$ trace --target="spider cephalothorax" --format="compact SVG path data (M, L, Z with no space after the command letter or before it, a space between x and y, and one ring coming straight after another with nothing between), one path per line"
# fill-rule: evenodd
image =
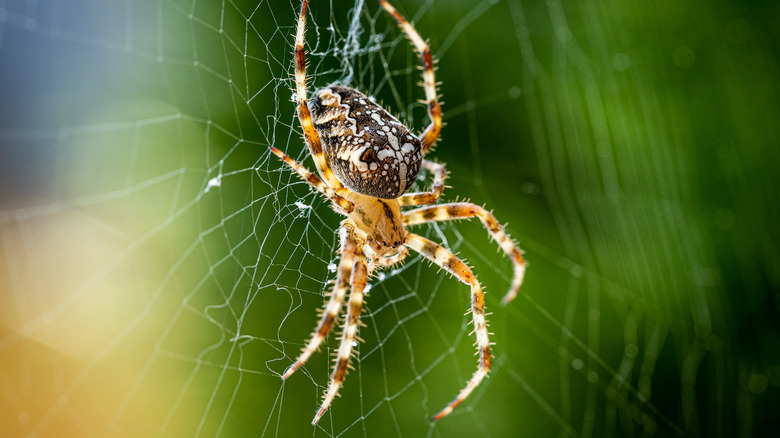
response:
M298 117L319 176L311 172L274 147L270 149L315 189L330 199L336 211L346 216L339 227L340 257L335 287L327 303L317 328L299 356L282 377L286 380L317 350L339 315L348 289L350 289L347 314L333 373L322 404L313 421L315 425L331 404L343 382L356 337L367 277L371 270L383 268L402 261L411 249L419 253L469 286L472 319L479 357L479 365L476 372L454 400L432 418L436 421L448 414L471 393L488 373L491 363L490 345L484 307L484 295L480 284L468 266L445 247L409 231L405 227L431 222L478 217L492 237L513 262L514 274L510 289L503 299L505 305L515 297L524 277L525 263L521 252L490 212L477 205L465 202L434 205L443 192L446 173L444 165L423 158L438 138L442 120L434 76L433 59L427 45L412 26L385 0L378 1L394 18L419 53L423 69L423 83L431 124L417 137L394 117L364 94L351 88L333 85L318 90L310 102L307 95L304 40L307 0L303 0L297 28L294 59ZM430 192L406 193L422 167L434 175ZM410 210L401 210L405 206L423 206Z
M313 122L322 142L324 155L340 182L353 191L376 198L393 199L402 195L419 174L422 157L421 142L399 121L365 95L354 89L334 85L319 90L309 104Z

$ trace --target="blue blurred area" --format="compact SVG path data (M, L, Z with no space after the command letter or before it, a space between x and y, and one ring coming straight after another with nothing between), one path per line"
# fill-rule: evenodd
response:
M77 1L65 5L58 2L13 2L3 5L0 41L0 128L2 135L0 146L0 204L6 208L33 205L53 201L66 195L61 190L63 166L70 147L66 139L90 120L98 109L123 96L142 96L145 87L134 87L130 83L138 71L133 71L134 64L123 49L128 36L124 27L124 8L117 3Z

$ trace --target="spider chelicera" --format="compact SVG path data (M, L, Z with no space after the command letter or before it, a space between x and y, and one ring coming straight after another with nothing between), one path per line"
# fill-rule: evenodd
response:
M489 233L514 263L514 275L510 289L503 299L505 305L515 297L524 277L525 263L522 253L490 212L475 204L462 202L433 205L443 193L446 172L444 164L423 159L439 136L442 120L434 75L433 59L429 47L413 27L386 1L378 0L382 7L393 17L419 53L423 69L422 74L430 125L417 137L393 116L362 93L352 88L332 85L318 90L310 102L307 97L305 52L304 45L307 0L303 0L297 27L294 56L298 117L319 176L311 172L278 149L271 147L271 151L280 158L311 186L332 201L334 210L348 217L339 224L340 256L335 287L325 307L320 321L311 338L295 362L287 369L282 378L287 379L315 352L329 332L341 309L347 290L351 287L346 318L333 372L321 406L315 416L312 424L316 424L328 408L342 385L352 353L363 302L363 292L370 272L402 262L411 248L442 268L470 287L472 318L479 358L477 371L452 402L433 417L435 421L447 415L473 391L488 373L491 363L490 345L481 285L467 265L446 248L426 238L408 231L407 227L424 223L478 217ZM407 193L422 167L434 175L430 192ZM425 206L404 211L405 206Z

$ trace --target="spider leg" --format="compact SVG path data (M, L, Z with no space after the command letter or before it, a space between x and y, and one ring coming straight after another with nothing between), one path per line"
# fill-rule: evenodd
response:
M447 174L445 164L423 159L422 166L434 174L434 180L430 192L421 192L409 193L402 195L399 201L402 206L433 204L442 195L444 188L444 184Z
M408 232L405 245L421 254L456 277L462 282L470 286L471 290L471 310L479 357L479 364L477 370L467 384L452 402L433 417L431 421L436 421L447 415L469 395L479 384L488 373L491 363L490 344L488 334L487 323L484 310L484 295L480 284L467 265L448 250L436 243L413 233Z
M439 104L434 73L433 58L427 44L420 36L414 28L394 7L384 0L378 0L384 9L394 17L402 30L412 42L420 56L423 69L423 86L425 90L428 109L428 114L431 121L430 125L426 128L419 138L422 144L422 153L425 155L438 138L441 129L442 121L441 109Z
M408 254L408 251L405 247L401 246L396 254L389 256L383 256L375 258L371 263L370 268L378 267L383 268L390 267L395 265L401 262L405 259ZM369 269L370 272L372 269Z
M304 137L307 145L314 160L316 168L327 184L336 189L342 188L342 186L330 168L324 155L319 135L314 126L308 106L308 102L307 98L308 94L306 82L306 65L304 44L305 36L306 8L307 10L308 0L303 0L300 14L297 26L294 55L296 91L298 106L298 118L304 132Z
M355 260L352 272L351 289L345 326L337 354L335 367L328 388L325 393L323 402L311 424L316 425L319 420L329 407L342 385L348 367L357 333L359 320L363 302L363 292L367 282L367 269L365 257L362 250L363 242L358 242L355 253Z
M483 208L474 204L473 203L453 203L424 207L404 212L404 225L414 225L431 222L478 217L493 238L510 258L514 266L514 276L509 290L502 300L502 304L506 305L514 299L524 279L526 264L522 252L511 238L505 232L493 215Z
M348 214L354 210L354 203L337 194L337 190L335 190L326 184L317 176L275 147L270 146L270 150L287 164L291 168L305 181L311 185L315 189L330 199Z
M316 351L331 329L334 321L340 312L354 263L357 247L354 232L355 225L348 219L342 222L339 232L341 236L340 253L340 260L335 288L325 308L321 319L310 340L294 363L285 372L282 378L286 380Z

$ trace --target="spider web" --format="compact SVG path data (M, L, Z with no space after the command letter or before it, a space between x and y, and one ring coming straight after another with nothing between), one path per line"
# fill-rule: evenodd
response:
M778 328L780 186L777 7L768 3L696 2L642 3L514 0L394 2L429 41L437 59L446 126L434 156L452 172L444 200L467 199L487 205L521 244L531 265L516 302L502 309L498 302L510 281L511 268L478 223L445 224L415 229L466 258L486 288L495 357L491 375L452 415L433 425L427 419L455 396L476 366L467 315L468 288L416 257L370 280L357 355L340 395L317 427L309 425L329 376L335 337L286 383L280 379L316 325L315 313L335 276L338 215L267 151L272 144L312 168L295 118L291 58L298 1L178 1L0 0L0 433L7 436L765 436L779 429L774 411L780 396ZM375 2L313 2L310 6L307 43L311 87L338 82L366 91L419 131L427 124L415 54Z

